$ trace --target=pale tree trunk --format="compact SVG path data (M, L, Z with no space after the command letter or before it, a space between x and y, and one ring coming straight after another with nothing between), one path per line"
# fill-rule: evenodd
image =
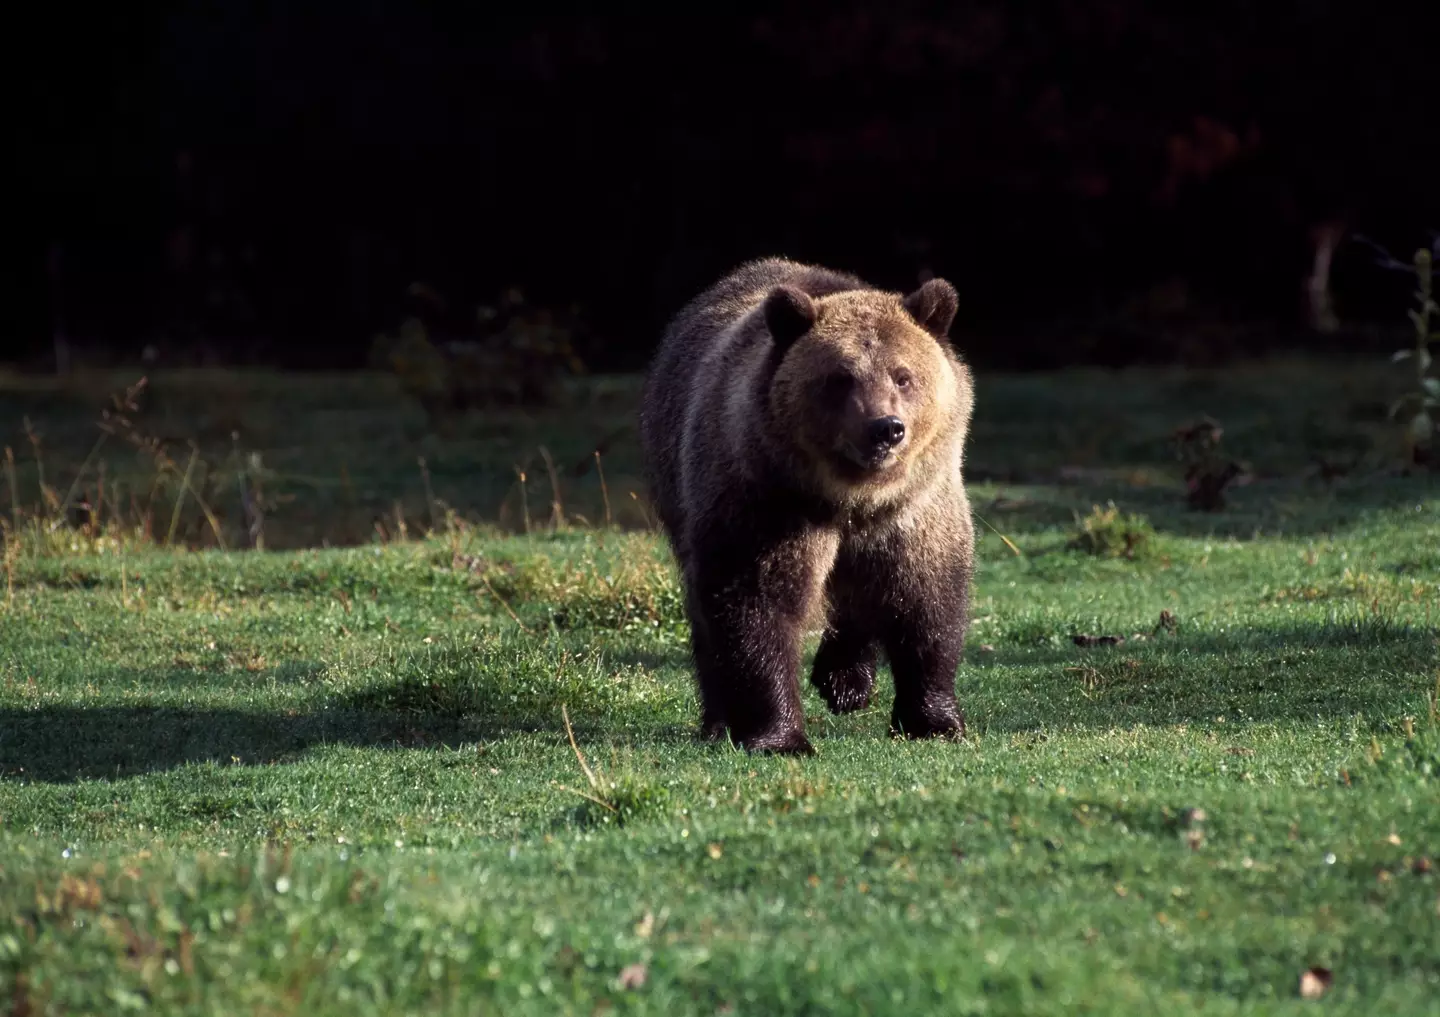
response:
M1335 221L1328 221L1311 228L1310 236L1313 252L1311 272L1305 280L1307 321L1310 327L1321 333L1333 333L1339 329L1340 321L1334 309L1330 285L1330 276L1334 254L1345 234L1345 224Z

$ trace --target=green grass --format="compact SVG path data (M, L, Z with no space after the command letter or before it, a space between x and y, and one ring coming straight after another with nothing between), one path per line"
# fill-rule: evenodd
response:
M1379 373L1283 365L1224 374L1090 374L981 380L973 464L976 510L1024 554L983 526L972 634L958 682L972 737L960 746L888 739L888 688L868 712L835 719L807 692L815 759L778 760L699 743L677 582L653 534L574 529L523 537L473 526L419 540L265 554L159 549L136 540L53 536L12 551L0 614L0 1004L18 1013L739 1013L1440 1013L1440 502L1433 479L1384 473L1366 412L1388 381ZM156 385L200 402L207 386L233 385L250 448L316 482L274 510L276 544L316 543L347 503L322 481L343 457L354 488L425 514L415 456L426 454L439 498L474 515L493 514L531 440L568 464L625 412L629 382L536 418L465 421L445 437L427 433L376 379L309 381L258 376ZM1187 512L1165 435L1201 410L1226 423L1225 444L1257 470L1219 515ZM94 438L81 396L0 385L0 415L18 407L46 432L48 483L64 489ZM1144 554L1129 558L1073 548L1078 516L1108 502L1148 518ZM1303 473L1310 457L1348 448L1356 471L1329 484ZM1299 998L1302 972L1329 967L1335 983L1320 1003ZM623 442L605 460L615 504L635 455ZM567 482L565 512L599 499L594 476ZM543 480L528 499L537 530L550 513ZM1118 646L1076 647L1076 634L1125 636ZM204 437L203 421L176 410L171 426ZM39 480L16 440L22 492ZM562 705L595 784L566 737Z

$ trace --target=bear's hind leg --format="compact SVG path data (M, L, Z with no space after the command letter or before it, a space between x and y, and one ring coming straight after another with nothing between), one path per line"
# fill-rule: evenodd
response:
M876 675L877 655L875 642L869 634L843 621L825 630L815 657L811 673L811 682L824 699L833 714L842 714L861 710L869 705Z
M697 682L697 694L701 711L700 739L704 741L722 740L728 726L728 696L720 666L712 646L706 622L693 598L687 598L687 614L690 622L692 653Z

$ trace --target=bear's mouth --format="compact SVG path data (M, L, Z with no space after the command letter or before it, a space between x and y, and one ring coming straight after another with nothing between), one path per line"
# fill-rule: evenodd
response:
M844 473L855 479L872 479L889 471L899 465L900 461L897 448L884 447L871 449L861 449L849 442L843 442L838 450Z

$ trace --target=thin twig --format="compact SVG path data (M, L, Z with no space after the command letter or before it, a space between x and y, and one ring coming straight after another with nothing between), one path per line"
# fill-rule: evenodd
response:
M209 506L207 500L192 485L189 492L196 502L210 527L215 538L218 546L223 552L228 550L219 521ZM206 465L202 459L201 466Z
M109 437L108 433L102 430L99 436L82 464L65 496L60 503L50 527L51 533L65 522L64 517L77 491L91 464Z
M190 489L190 480L195 464L198 459L198 447L192 447L191 455L181 479L181 487L172 510L172 516L166 539L166 547L173 545L180 518L184 500Z
M97 536L103 528L103 512L105 501L106 463L102 460L99 464L97 470L97 495L96 500L90 511L89 529L92 537Z
M562 716L571 747L593 790L599 791L599 782L590 768L577 744L568 714L567 706L562 703Z
M659 530L660 524L658 517L654 516L646 503L639 496L634 490L629 492L632 499L636 504L641 514L642 519L650 530L655 531Z
M18 535L7 535L3 550L3 561L6 580L6 596L5 605L7 612L13 608L14 580L14 568L15 562L18 557Z
M556 786L562 790L568 791L603 807L618 816L619 812L614 806L598 797L557 782Z
M992 530L1013 553L1016 557L1023 557L1023 553L1011 539L1007 537L980 515L972 510L972 514L986 526Z
M428 507L430 529L433 533L437 527L437 516L436 503L433 491L430 475L425 457L421 456L417 458L421 474Z
M340 468L340 479L345 498L349 506L353 508L355 501L355 495L348 471L346 463L342 462Z
M607 528L612 525L612 516L608 490L603 470L600 452L597 448L594 453L594 457L601 488L604 510L604 521Z
M264 516L260 498L261 494L258 479L251 477L247 463L247 459L240 445L239 433L235 430L232 434L233 447L237 465L237 480L246 535L252 548L259 550L264 550ZM259 463L257 452L255 461L258 469Z
M356 499L346 463L342 461L340 468L340 478L346 511L344 516L346 533L353 532L352 528L355 526L356 506Z
M54 493L48 487L46 483L40 435L35 431L29 418L26 415L23 419L24 432L32 447L32 451L36 462L38 487L41 495L41 510L44 511L47 503L52 503L56 501Z
M524 532L528 535L531 531L531 523L528 508L527 477L525 469L516 465L515 470L520 488L523 526Z
M519 627L528 634L534 635L533 630L526 626L509 604L494 589L485 575L480 572L479 577L487 590Z
M5 462L7 481L10 492L12 523L14 529L18 533L20 526L20 515L19 496L14 455L13 451L8 445L5 449Z
M147 541L153 541L154 535L155 508L154 504L156 495L160 488L165 472L165 468L158 468L153 477L150 491L146 502L144 515L145 523L145 537Z
M1413 271L1413 266L1402 262L1397 259L1385 248L1369 238L1360 234L1351 234L1352 241L1368 248L1374 257L1374 263L1383 270L1409 272Z
M552 489L551 516L552 529L558 529L564 525L563 507L561 502L557 475L552 458L545 446L539 446L539 452L545 464Z

